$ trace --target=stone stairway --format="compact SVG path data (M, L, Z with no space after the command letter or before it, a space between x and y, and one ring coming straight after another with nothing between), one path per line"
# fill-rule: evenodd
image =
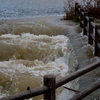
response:
M78 67L77 69L81 68L94 62L98 60L99 58L94 56L94 47L88 44L88 38L87 36L83 36L82 34L82 30L81 30L79 25L74 25L76 26L68 26L68 30L65 34L68 38L69 36L70 41L75 52L76 57L78 61ZM100 68L98 68L93 71L86 74L81 77L80 76L79 83L79 90L80 92L85 90L86 89L90 87L97 82L100 81ZM100 89L98 89L98 90L94 92L85 98L81 100L100 100Z

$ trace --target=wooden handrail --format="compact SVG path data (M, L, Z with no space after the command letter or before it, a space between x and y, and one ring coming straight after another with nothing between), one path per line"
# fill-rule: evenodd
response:
M90 34L90 35L93 41L94 40L95 42L95 36L92 34Z
M100 82L99 82L95 84L91 87L79 93L74 97L69 100L80 100L84 98L93 92L100 88Z
M3 97L5 98L0 98L0 100L21 100L26 99L40 95L47 93L49 90L49 88L45 86L41 86L43 87L39 87L32 90L29 90L22 92L19 93L11 96Z
M86 16L86 19L89 23L89 18L90 17Z
M84 74L88 73L90 71L95 69L96 68L100 67L100 60L96 62L87 66L80 69L75 72L74 72L71 74L67 76L62 78L56 82L56 88L57 88L75 79L78 78L78 77L83 75Z
M95 26L94 22L91 22L91 25L94 29L95 27Z

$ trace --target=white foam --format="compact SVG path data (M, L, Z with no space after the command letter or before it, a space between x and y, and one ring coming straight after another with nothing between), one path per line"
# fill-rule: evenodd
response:
M61 79L59 78L66 76L68 73L69 75L69 64L70 56L73 56L73 58L72 63L74 64L76 63L76 59L75 59L74 55L72 55L72 51L73 51L71 47L70 42L68 38L62 35L55 36L41 35L36 35L28 33L23 33L20 35L10 35L12 34L2 35L0 36L1 40L3 39L2 43L3 42L7 44L20 45L20 46L25 48L26 49L28 47L34 47L34 49L37 48L40 50L45 50L44 54L46 57L45 53L49 51L46 50L48 50L47 48L51 49L52 51L46 58L42 58L40 61L39 59L31 60L31 61L26 59L26 60L21 59L17 59L15 54L12 56L16 59L11 59L8 61L6 61L0 62L0 72L3 73L9 77L10 77L10 79L9 81L15 82L15 83L12 83L16 86L16 79L17 81L19 76L20 78L20 75L25 75L25 78L27 73L30 77L34 77L35 79L41 80L39 81L43 80L43 76L47 74L51 74L56 76L57 79ZM14 91L19 91L19 89L15 89ZM53 57L55 59L51 60L49 60ZM11 87L17 88L13 86L14 85L9 84L13 87ZM34 80L36 81L38 80ZM20 84L22 84L21 82ZM40 85L42 85L41 83ZM46 60L43 60L44 59Z

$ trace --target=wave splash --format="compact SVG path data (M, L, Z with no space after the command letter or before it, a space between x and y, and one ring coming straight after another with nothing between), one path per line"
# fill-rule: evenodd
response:
M0 37L0 96L3 97L9 95L10 95L21 92L26 90L28 86L32 89L36 88L37 87L42 86L43 82L43 76L47 74L50 74L55 75L57 80L72 72L72 71L76 69L73 66L77 65L77 61L75 57L74 53L69 40L67 36L61 35L65 30L63 30L65 29L58 26L54 27L49 25L50 27L46 26L49 24L47 23L45 23L40 25L40 21L38 24L33 24L29 26L24 25L26 24L21 25L20 29L23 25L27 27L28 27L32 26L32 30L34 26L34 28L33 32L24 32L22 27L22 30L20 32L18 26L20 24L17 24L16 28L15 26L11 27L13 25L11 25L9 29L6 29L7 34L1 34ZM60 97L59 96L64 89L62 87L58 89L57 90L57 100L59 100ZM43 97L40 96L39 97L31 98L34 100L39 100ZM72 83L69 83L68 86L73 87ZM39 30L39 34L35 32ZM55 30L59 29L59 32ZM50 35L48 35L44 33L48 33ZM16 31L18 32L16 35Z

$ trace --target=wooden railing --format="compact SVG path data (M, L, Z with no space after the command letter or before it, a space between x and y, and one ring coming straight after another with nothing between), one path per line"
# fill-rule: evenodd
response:
M56 81L56 77L52 75L45 75L44 78L44 85L41 87L40 87L33 89L29 89L29 88L25 91L11 96L3 97L5 98L0 98L0 100L22 100L37 96L42 95L44 95L43 99L46 100L55 100L56 98L55 96L56 92L55 92L57 88L58 88L67 83L83 75L99 67L100 67L100 60L96 62L85 67L80 69L75 72L74 72L69 75L64 77L59 80ZM93 21L93 18L89 18L87 15L87 13L82 10L80 6L76 3L75 8L75 13L78 14L79 19L80 21L80 25L83 29L83 31L84 35L88 35L89 39L89 44L93 44L93 40L95 43L95 55L100 56L100 50L99 52L100 46L100 42L99 38L100 32L100 25L95 25ZM88 95L93 92L99 88L100 88L100 82L97 83L90 88L84 91L79 93L73 98L70 100L80 100L84 98ZM65 89L68 89L75 92L80 92L75 90L65 87L67 88ZM94 31L95 29L95 33Z
M75 5L75 14L78 15L79 20L81 28L83 28L83 35L87 35L88 37L88 43L92 45L93 45L94 42L95 48L94 46L95 50L94 52L95 56L100 56L100 25L96 25L94 22L94 18L92 17L88 17L88 13L83 10L81 6L77 3Z

